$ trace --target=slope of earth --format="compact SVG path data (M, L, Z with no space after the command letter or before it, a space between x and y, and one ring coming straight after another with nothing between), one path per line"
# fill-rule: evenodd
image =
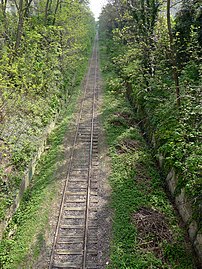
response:
M33 180L30 188L25 194L22 202L18 210L9 226L0 246L0 267L5 269L12 268L31 268L44 269L49 267L50 259L58 217L60 209L61 199L67 173L75 132L76 124L83 98L83 92L78 99L79 90L73 95L71 106L68 106L68 111L65 111L54 133L50 137L47 151L44 155L38 166L36 175ZM108 163L106 155L106 149L102 127L99 122L100 115L99 110L102 101L100 91L100 97L97 103L97 117L96 121L99 129L98 156L98 162L99 170L97 176L98 180L98 230L97 234L98 250L98 262L103 269L108 261L108 251L110 232L110 210L108 204L110 193L110 189L106 181L106 175L108 172ZM87 78L87 75L81 88L85 91ZM101 83L100 77L97 84Z
M121 92L117 93L109 90L106 83L102 116L109 146L108 155L103 132L100 122L100 111L97 115L99 125L98 148L98 202L100 210L98 216L98 232L97 236L99 269L127 269L168 268L189 269L196 268L195 259L182 224L176 213L165 192L164 186L152 157L152 153L148 148L142 136L132 111ZM67 167L69 162L71 147L73 143L76 124L83 96L78 99L78 91L72 101L72 105L64 114L56 130L49 140L49 146L38 167L38 172L34 179L31 187L24 196L22 203L7 231L0 246L0 267L4 269L15 268L46 269L49 265L56 225L60 208L61 198L67 173ZM109 178L112 192L106 180L110 165L112 166ZM113 223L113 239L110 245L111 223ZM105 79L113 75L107 69L107 73L103 73ZM101 97L97 104L99 112L102 104ZM111 245L110 259L108 255L108 246ZM111 203L112 213L108 203L111 194ZM103 68L107 60L103 58ZM111 157L110 164L107 155ZM83 89L86 82L85 79Z
M114 212L113 219L111 251L109 264L107 268L112 269L128 269L169 268L188 269L197 268L197 262L188 239L185 229L174 207L170 201L164 184L164 180L161 178L152 154L152 150L148 148L139 127L133 111L126 99L124 93L113 88L111 84L109 86L111 76L115 79L116 75L110 71L110 64L105 54L104 44L101 48L101 63L105 84L105 90L103 112L103 120L107 136L107 140L109 147L109 154L112 164L112 171L109 179L112 190L112 208Z

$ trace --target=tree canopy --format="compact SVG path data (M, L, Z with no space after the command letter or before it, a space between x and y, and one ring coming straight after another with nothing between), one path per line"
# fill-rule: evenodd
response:
M146 131L148 140L153 142L156 156L164 156L164 170L168 173L172 166L178 175L178 184L175 191L179 194L183 188L191 198L192 204L196 209L194 217L201 223L201 204L202 200L201 191L202 184L201 179L202 147L201 142L202 128L201 119L202 113L201 78L202 64L201 66L202 11L198 0L194 1L184 0L179 3L179 1L143 0L114 0L109 2L102 11L100 18L100 33L102 41L111 60L111 65L105 68L114 69L116 79L111 78L108 82L108 86L113 90L125 93L139 116L142 127ZM177 6L177 12L172 9Z
M9 196L12 188L17 188L15 184L19 184L22 174L28 165L38 145L42 133L44 129L54 117L58 110L68 99L74 86L81 82L95 33L95 25L93 16L88 5L88 1L70 0L63 1L57 0L44 0L40 1L28 0L2 0L0 7L0 122L0 151L4 156L1 160L0 181L2 197L2 207L0 210L0 219L4 216L4 208L12 201L4 203L4 194Z

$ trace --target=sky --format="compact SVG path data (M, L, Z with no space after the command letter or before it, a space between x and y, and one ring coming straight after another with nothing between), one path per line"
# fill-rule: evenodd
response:
M107 3L107 0L91 0L89 1L90 3L90 7L91 9L94 14L96 20L97 20L101 11L103 5Z

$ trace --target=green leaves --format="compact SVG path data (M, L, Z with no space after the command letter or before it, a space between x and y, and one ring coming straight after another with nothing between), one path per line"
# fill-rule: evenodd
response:
M113 70L113 74L108 81L108 88L118 98L117 92L124 92L131 103L147 138L154 147L154 154L165 158L163 170L166 174L174 167L178 177L178 184L176 193L180 193L183 187L188 194L195 211L194 216L198 221L197 212L200 216L202 202L201 191L202 186L201 177L201 166L202 146L201 142L202 132L202 102L201 76L202 72L201 57L201 13L197 2L184 1L178 13L170 19L170 32L168 36L168 30L166 16L159 12L159 1L122 1L113 1L104 8L100 18L100 33L102 42L106 47L107 56L110 60L107 64L107 70Z
M150 152L135 121L135 115L133 109L124 97L120 94L108 87L108 77L116 83L120 78L113 71L109 73L104 73L104 77L106 82L103 112L103 117L109 149L109 155L111 159L110 183L112 190L110 202L113 210L112 229L112 238L110 256L107 268L112 269L140 269L157 268L161 269L174 268L195 268L190 254L187 253L187 247L184 241L184 236L175 216L174 211L162 187L164 185L156 167ZM149 211L149 218L144 214L144 210ZM180 137L180 132L176 131L176 139ZM104 53L102 52L102 61L107 61L104 59ZM159 236L158 233L162 228L163 233ZM159 221L164 223L164 225L159 225ZM189 254L190 260L186 259ZM152 213L157 215L152 217ZM139 218L137 222L135 216ZM104 63L108 66L111 65ZM167 227L164 231L163 228Z
M2 186L0 180L0 191L5 200L0 203L7 205L7 201L14 198L19 184L14 183L20 179L14 179L14 175L21 175L21 171L25 170L30 162L32 157L40 143L40 139L46 126L54 119L56 114L68 99L75 89L75 85L79 85L85 71L87 62L94 38L95 32L95 23L89 8L79 1L64 1L64 3L60 3L60 7L55 14L56 5L60 2L55 0L49 2L48 19L44 20L45 15L44 12L47 1L43 0L38 2L25 13L25 8L23 8L23 23L21 24L20 39L17 50L15 50L18 20L18 14L7 12L5 17L0 8L0 36L5 37L2 47L0 43L0 138L10 147L10 157L9 161L13 168L11 178L13 175L13 183L11 185L7 174L5 181ZM4 163L7 157L2 156ZM5 216L3 212L0 216ZM5 211L6 205L2 210ZM2 171L3 175L6 171Z

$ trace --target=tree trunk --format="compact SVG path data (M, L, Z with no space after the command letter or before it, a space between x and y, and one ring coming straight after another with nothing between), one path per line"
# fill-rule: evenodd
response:
M18 17L19 15L18 24L18 25L16 37L15 47L14 51L16 55L19 48L21 40L23 27L24 20L23 13L23 0L20 0L19 3Z
M57 0L57 1L55 9L53 21L53 25L55 25L57 12L59 7L60 1L61 0Z
M45 13L45 20L44 18L45 24L47 24L48 14L48 13L50 9L50 5L51 3L50 4L51 0L47 0L46 2Z
M1 5L3 17L3 24L4 28L3 31L3 35L5 39L5 40L9 40L8 32L7 29L8 31L7 24L7 19L6 10L7 4L7 0L1 0Z
M176 94L176 100L177 106L179 109L181 101L180 98L180 93L179 80L179 76L177 68L176 55L176 51L174 45L174 41L172 32L171 21L170 10L171 0L167 0L167 23L168 31L170 42L170 57L172 65L173 78L174 78Z
M25 6L24 17L29 17L30 13L30 10L31 4L33 0L26 0L25 4L27 4Z
M6 17L6 12L7 0L1 0L2 13L4 18Z

